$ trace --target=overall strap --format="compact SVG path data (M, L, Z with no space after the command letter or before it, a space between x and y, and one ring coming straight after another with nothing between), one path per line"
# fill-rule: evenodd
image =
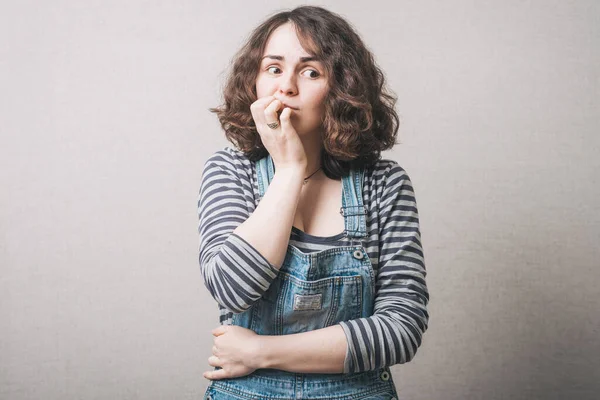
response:
M259 197L261 200L274 176L275 170L273 161L269 153L267 156L255 162L256 171L259 193Z
M364 182L364 168L357 169L351 168L350 173L342 177L343 183L343 189L342 206L339 213L345 218L345 232L348 237L353 238L367 237L366 218L368 211L363 203L362 191Z

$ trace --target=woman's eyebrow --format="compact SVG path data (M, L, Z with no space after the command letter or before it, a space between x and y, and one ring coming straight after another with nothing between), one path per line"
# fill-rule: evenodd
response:
M261 60L265 58L268 58L282 61L286 59L282 56L278 55L264 55ZM300 62L317 61L319 61L319 59L315 57L311 56L307 57L300 57Z

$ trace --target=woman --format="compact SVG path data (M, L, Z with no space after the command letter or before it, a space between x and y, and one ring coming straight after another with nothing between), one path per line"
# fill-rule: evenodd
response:
M214 344L208 363L215 368L203 375L211 381L204 399L390 399L398 397L389 366L412 360L428 324L427 304L429 300L416 204L412 184L406 172L395 161L382 159L380 153L396 144L398 117L394 110L395 98L384 91L384 76L363 43L343 17L319 7L305 6L274 15L256 28L236 58L224 92L224 106L215 109L227 137L237 148L224 147L205 162L198 204L200 244L199 260L205 285L219 305L221 325L213 330Z

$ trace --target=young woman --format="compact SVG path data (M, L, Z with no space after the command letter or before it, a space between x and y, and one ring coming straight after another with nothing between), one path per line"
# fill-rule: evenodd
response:
M394 147L399 123L394 107L396 98L384 90L384 76L359 36L341 16L319 7L305 6L273 15L255 29L235 60L224 93L224 105L211 111L216 112L227 137L237 148L226 147L216 152L205 162L198 203L200 245L199 260L205 285L220 307L220 325L212 331L215 343L207 363L215 368L203 375L211 381L204 399L392 399L398 397L389 367L412 360L428 326L428 292L415 195L408 174L393 160L381 159L381 151Z

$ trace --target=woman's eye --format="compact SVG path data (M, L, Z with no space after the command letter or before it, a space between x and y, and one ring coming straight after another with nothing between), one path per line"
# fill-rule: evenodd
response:
M302 72L303 74L308 73L310 74L305 76L314 79L320 76L319 72L313 69L308 69ZM280 68L275 66L271 66L267 68L267 71L273 74L277 74L281 72Z
M315 70L309 69L303 72L305 72L313 73L315 75L309 76L311 75L307 76L310 78L314 78L313 79L318 77L321 75Z

